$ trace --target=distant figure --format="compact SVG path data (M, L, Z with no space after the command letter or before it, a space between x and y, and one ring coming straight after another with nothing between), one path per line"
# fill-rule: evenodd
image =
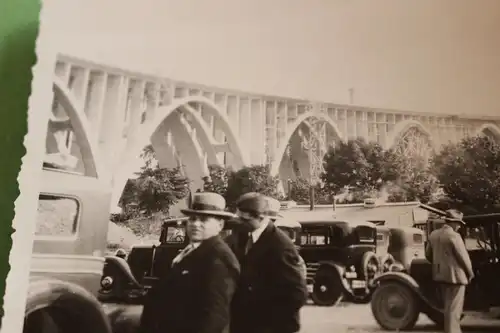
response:
M145 303L140 326L140 333L229 333L230 308L231 302L238 279L240 268L237 259L232 251L219 235L224 225L225 220L234 218L234 214L225 211L226 202L223 197L215 193L204 192L195 194L190 209L180 210L184 214L190 217L187 223L187 234L191 243L174 258L172 266L151 290Z
M440 285L444 302L444 333L461 333L460 321L463 309L466 287L474 277L471 261L463 240L461 236L457 231L461 227L466 224L462 221L463 214L455 210L447 210L447 215L444 219L446 224L440 228L433 231L429 237L426 249L426 257L432 264L433 279Z
M269 206L265 196L257 193L247 193L240 198L237 203L237 214L243 230L231 234L227 240L241 263L241 276L233 300L231 322L231 333L262 333L267 332L292 333L300 331L299 310L305 305L308 295L306 283L300 269L299 256L295 247L291 240L271 222L269 216Z

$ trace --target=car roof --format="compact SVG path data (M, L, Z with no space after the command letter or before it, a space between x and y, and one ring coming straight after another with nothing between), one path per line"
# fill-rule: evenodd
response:
M310 226L317 225L346 225L351 227L366 226L372 228L376 228L376 225L374 223L365 221L357 220L336 220L332 218L330 219L326 219L318 220L320 219L313 220L299 221L302 225L303 226L312 225Z
M500 222L500 213L490 213L492 214L487 214L469 215L464 217L463 219L466 224L475 224L473 225L488 223L493 223Z
M424 231L418 228L403 226L393 226L395 227L390 227L390 230L400 230L404 232L410 232L415 233L424 234Z
M280 227L297 228L301 228L302 226L298 221L290 219L278 218L274 223L275 226Z

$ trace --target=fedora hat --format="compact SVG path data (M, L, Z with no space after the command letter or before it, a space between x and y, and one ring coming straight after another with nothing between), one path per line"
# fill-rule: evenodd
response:
M265 196L259 193L255 192L249 192L242 195L238 200L236 204L238 210L245 212L250 212L259 215L267 215L269 210L269 205L268 201Z
M463 213L455 209L450 209L445 211L446 215L444 216L444 220L447 222L458 222L462 224L466 224L465 223L463 220Z
M230 219L235 217L235 215L225 210L226 206L226 202L224 198L220 195L216 193L208 192L203 192L199 193L195 193L192 198L189 209L181 209L182 213L189 216L196 215L201 215L218 217L226 219Z
M281 206L280 202L279 201L275 199L270 197L266 197L266 199L268 202L268 212L266 213L269 217L274 218L283 218L283 216L279 213Z

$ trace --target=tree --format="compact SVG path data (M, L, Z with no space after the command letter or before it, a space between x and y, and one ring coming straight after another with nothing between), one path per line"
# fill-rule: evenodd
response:
M181 167L171 168L160 168L158 163L155 158L153 149L151 145L145 147L141 155L146 161L140 172L136 173L137 179L129 179L122 194L119 205L123 208L123 212L120 217L117 216L113 217L117 220L128 219L132 217L141 216L146 217L158 212L165 212L167 215L170 207L188 195L189 191L189 179L183 176L181 171Z
M208 168L209 172L209 176L203 177L203 191L208 192L214 192L219 194L225 197L228 185L229 176L232 171L231 167L227 167L219 165L209 165Z
M148 217L157 212L163 211L168 214L169 208L180 200L186 197L189 193L189 180L181 174L180 166L172 169L155 167L155 168L144 167L138 175L136 183L138 207L140 211L144 211Z
M143 158L147 167L154 167L158 165L158 162L156 158L156 154L152 145L150 144L146 146L145 146L142 152L141 153L140 157Z
M483 212L496 210L499 203L500 189L500 145L490 138L483 136L465 138L457 144L447 144L433 159L432 164L438 179L448 199L457 206L466 206L479 212Z
M270 171L270 167L266 165L254 165L246 167L234 172L229 172L227 191L225 197L228 206L234 208L234 205L237 199L242 195L249 192L257 192L274 198L279 199L278 187L279 181L278 176L271 176Z
M321 177L327 189L331 192L336 194L347 187L356 192L371 193L379 190L389 181L395 180L397 177L396 163L397 159L392 151L385 151L378 143L368 142L360 138L344 142L340 142L337 147L330 148L323 160L325 170Z
M295 201L298 204L310 204L310 185L308 180L302 177L295 178L297 179L289 181L290 190L288 199ZM315 184L315 204L329 204L333 202L333 198L331 197L330 193L326 188L321 186L321 184Z
M430 165L428 160L418 156L410 156L398 155L394 153L395 158L395 162L390 162L396 165L397 175L397 179L394 181L388 184L388 201L392 202L411 201L419 201L423 203L427 203L431 201L439 187L437 179Z

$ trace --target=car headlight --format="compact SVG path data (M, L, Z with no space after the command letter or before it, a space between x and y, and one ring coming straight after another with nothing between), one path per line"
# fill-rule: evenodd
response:
M109 289L112 286L113 282L113 278L109 276L107 276L101 279L101 287L105 289Z

